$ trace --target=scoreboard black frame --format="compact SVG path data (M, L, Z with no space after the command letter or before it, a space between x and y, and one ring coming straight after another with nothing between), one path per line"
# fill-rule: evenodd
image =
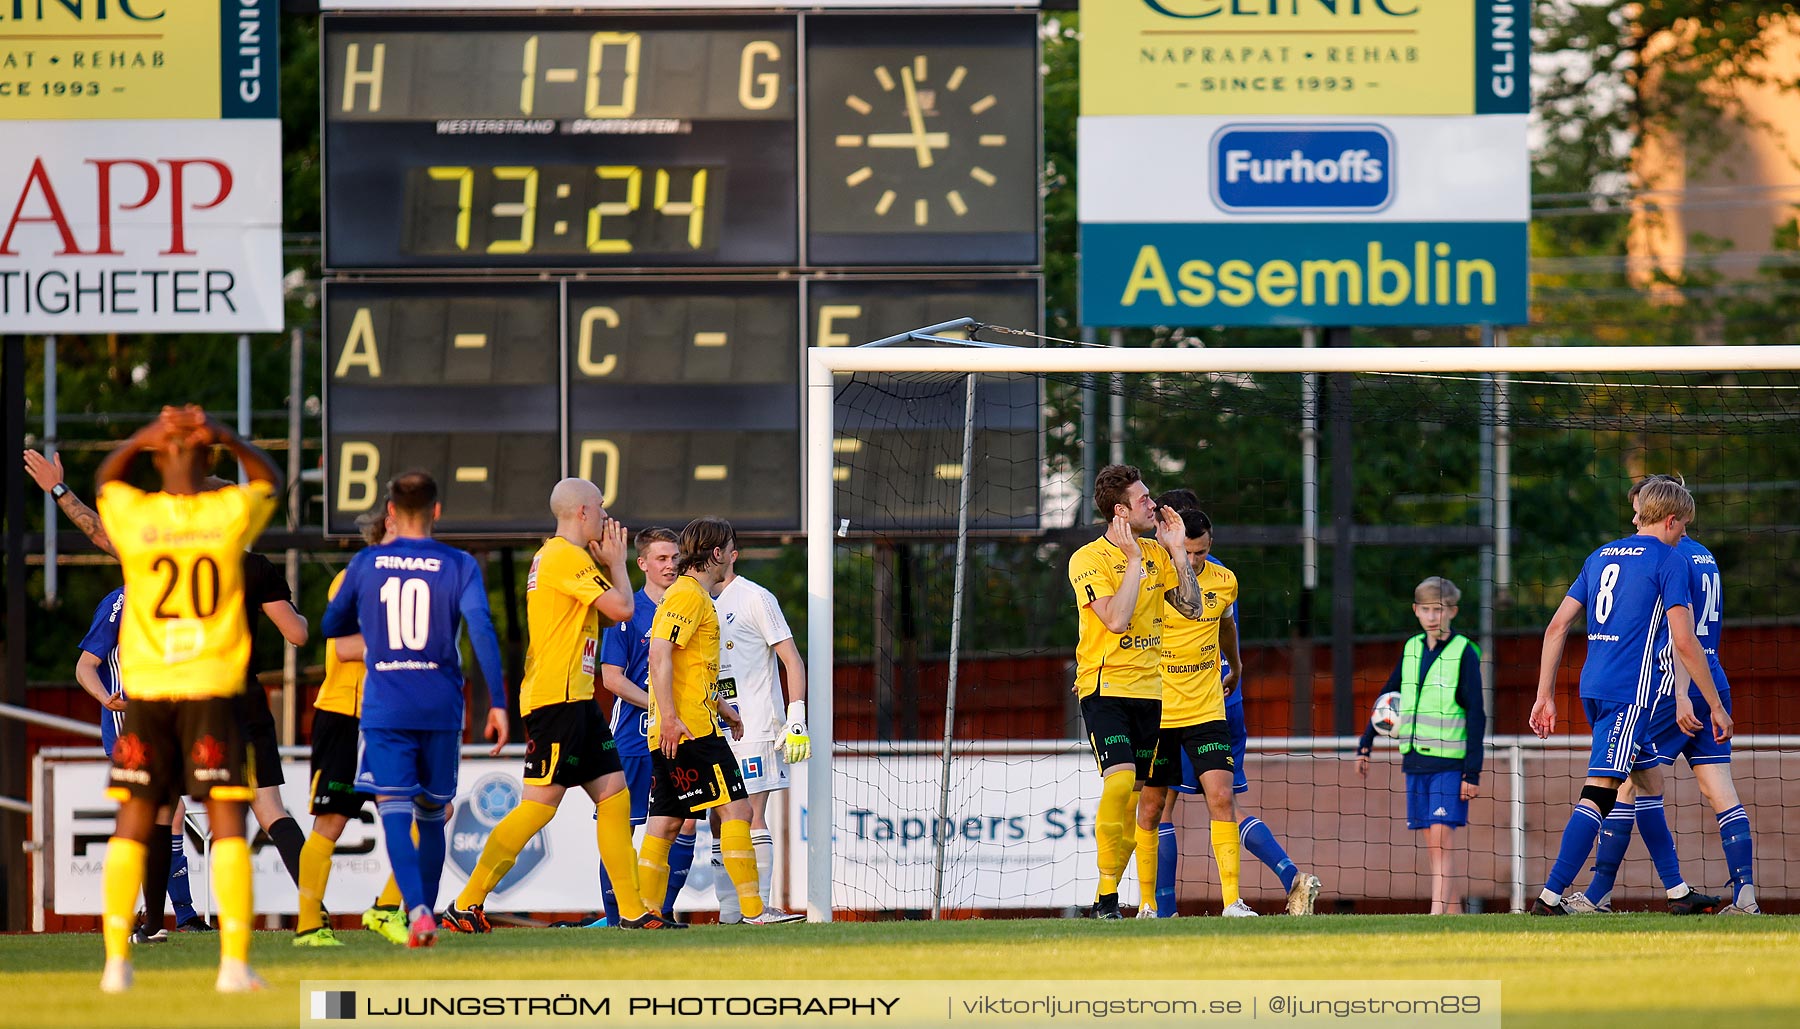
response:
M325 270L545 270L1036 268L1042 265L1040 49L1035 12L965 13L869 12L326 15L320 33Z
M443 533L462 536L522 536L548 531L547 491L563 474L594 478L616 515L635 527L720 512L746 533L793 533L801 529L804 351L808 345L850 345L961 315L1037 330L1043 319L1042 111L1036 12L913 10L330 13L320 20L327 535L349 535L388 477L406 466L432 469L444 495ZM944 463L919 456L950 444L916 434L907 446L883 446L877 431L842 458L839 507L858 529L929 532L955 527L955 505L944 508ZM1033 448L1042 461L1041 409L1022 424L1036 380L995 377L978 389L977 449L1014 459L984 468L998 475ZM1034 530L1039 522L1034 482L985 488L976 529ZM892 501L852 488L886 481Z
M848 345L965 315L1036 331L1044 308L1043 277L1031 272L1004 277L848 276L824 280L776 277L434 278L331 280L324 285L324 433L327 535L352 536L356 518L380 502L383 483L400 469L425 468L440 481L444 535L522 537L547 531L549 489L566 474L598 483L611 513L636 529L718 512L747 534L792 534L802 528L805 352L809 346ZM955 527L958 478L944 470L960 461L964 392L955 377L909 377L838 425L837 509L856 532L931 533ZM1039 521L1038 477L1043 457L1040 383L1033 376L989 376L979 382L976 426L977 482L971 527L980 531L1035 531ZM840 403L867 401L841 392Z

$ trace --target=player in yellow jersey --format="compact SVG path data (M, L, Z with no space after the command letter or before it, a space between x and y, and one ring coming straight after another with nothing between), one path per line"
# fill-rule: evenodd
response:
M310 810L314 822L301 853L298 881L299 909L294 944L298 946L342 946L328 924L324 903L335 847L350 819L358 815L374 797L354 789L364 668L361 658L361 637L356 636L327 640L324 679L316 699L311 734ZM409 930L400 908L402 898L391 873L378 899L362 916L363 925L396 944L406 946ZM387 520L385 502L357 520L358 529L369 547L394 539ZM328 588L328 599L337 596L346 575L341 569Z
M718 728L722 720L740 738L744 725L731 705L719 703L720 628L713 600L727 572L726 556L735 548L735 533L729 522L718 518L696 518L681 532L677 580L665 593L652 626L649 663L651 705L649 733L653 774L647 825L639 860L638 881L646 908L663 903L669 874L668 853L684 820L718 809L723 865L736 890L746 924L766 924L749 826L750 806L736 758Z
M1081 547L1071 558L1068 575L1079 607L1076 692L1103 783L1095 827L1099 883L1093 917L1119 919L1117 885L1130 858L1138 790L1149 773L1159 736L1163 690L1161 655L1165 602L1193 618L1204 613L1195 571L1184 548L1185 526L1171 509L1157 509L1137 467L1114 465L1101 469L1095 480L1095 506L1109 522L1105 535ZM1138 538L1154 532L1156 540Z
M442 925L455 932L484 933L491 930L483 908L486 898L511 869L524 846L552 820L567 788L578 785L596 804L596 838L603 866L616 889L623 929L686 929L645 910L638 900L629 797L616 745L594 693L602 627L631 619L635 601L626 568L627 532L621 524L607 517L599 489L586 479L566 478L555 486L549 501L558 529L534 557L527 580L527 616L530 640L519 704L528 735L523 800L491 831L475 868L457 899L444 911Z
M1158 823L1171 789L1181 784L1184 755L1199 780L1211 818L1210 836L1220 876L1225 917L1255 916L1239 895L1240 845L1238 825L1233 810L1234 765L1221 668L1223 634L1229 631L1232 654L1237 650L1230 612L1239 592L1235 575L1221 564L1205 562L1211 538L1211 521L1198 509L1176 509L1186 526L1183 547L1195 567L1204 609L1196 619L1169 605L1165 613L1161 654L1164 691L1159 741L1137 814L1137 859L1144 900L1137 917L1157 917Z
M1186 548L1203 584L1203 599L1209 582L1224 582L1224 575L1229 575L1231 603L1224 603L1216 622L1216 669L1221 672L1220 690L1224 699L1224 717L1230 739L1232 808L1231 819L1236 823L1240 851L1256 858L1278 877L1287 893L1287 914L1294 916L1311 916L1323 884L1317 876L1299 869L1266 823L1247 811L1237 797L1250 791L1245 766L1248 738L1241 690L1242 670L1236 602L1242 595L1235 576L1212 553L1214 526L1200 508L1199 496L1191 489L1177 487L1157 496L1156 503L1180 510L1187 528ZM1182 767L1163 804L1162 821L1158 827L1156 917L1173 917L1176 913L1176 884L1180 859L1179 839L1173 817L1179 795L1203 793L1201 778L1186 753L1173 756ZM1165 626L1165 661L1183 662L1169 655L1170 649L1182 650ZM1218 821L1218 790L1204 792L1214 822ZM1176 614L1164 612L1170 626L1183 619ZM1165 695L1173 689L1165 664ZM1229 894L1226 898L1227 915L1231 906Z
M108 793L122 804L104 866L104 939L107 958L101 988L120 993L131 986L130 935L135 899L144 875L145 847L157 809L185 792L205 799L213 840L210 860L219 913L221 959L216 988L221 992L245 992L265 986L247 964L253 908L250 853L244 833L245 807L254 794L242 738L231 715L231 695L243 689L250 648L241 555L274 514L281 478L267 455L192 406L168 409L107 456L98 471L98 514L119 555L127 587L120 641L121 674L133 691L114 756ZM227 447L245 467L248 484L201 492L215 442ZM162 481L158 492L139 491L124 480L138 456L149 451Z

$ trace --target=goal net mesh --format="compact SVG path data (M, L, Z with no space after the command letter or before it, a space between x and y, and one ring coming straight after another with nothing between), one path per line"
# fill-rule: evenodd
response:
M943 839L942 905L950 912L1054 913L1091 904L1097 879L1092 828L1100 785L1073 692L1077 610L1066 574L1071 553L1101 531L1084 491L1084 423L1104 464L1113 397L1123 403L1123 452L1153 491L1191 487L1214 522L1214 555L1239 578L1243 713L1251 738L1238 814L1262 820L1297 867L1324 880L1319 911L1422 911L1431 901L1430 861L1422 833L1408 830L1406 784L1395 748L1378 742L1367 778L1357 775L1353 746L1417 622L1410 609L1413 587L1428 575L1448 576L1463 593L1454 628L1486 647L1488 743L1479 793L1454 841L1458 894L1478 910L1505 910L1541 886L1584 771L1590 733L1575 689L1586 641L1571 635L1558 676L1559 731L1545 745L1527 733L1543 629L1589 551L1632 530L1626 489L1646 472L1681 472L1699 502L1692 534L1717 554L1725 593L1718 611L1697 613L1719 647L1741 736L1731 767L1756 838L1758 897L1775 911L1800 900L1789 857L1800 853L1800 834L1786 818L1787 783L1800 777L1800 756L1776 745L1800 720L1800 613L1787 585L1800 573L1800 373L1578 373L1042 375L982 376L974 409L967 558L947 805L940 811L967 375L897 373L837 375L834 437L836 702L834 907L894 918L932 908L936 841ZM1680 761L1664 791L1687 882L1714 893L1728 880L1713 811ZM1220 910L1205 803L1185 797L1175 808L1182 912ZM1353 579L1333 581L1334 415L1349 419ZM1317 427L1317 588L1305 587L1303 432L1312 405ZM1617 879L1615 908L1661 907L1662 888L1640 840L1634 840ZM1266 914L1279 911L1286 894L1277 873L1247 848L1242 855L1244 897ZM1334 597L1349 594L1351 676L1333 675ZM1135 860L1121 899L1135 903ZM1097 416L1083 423L1083 390Z

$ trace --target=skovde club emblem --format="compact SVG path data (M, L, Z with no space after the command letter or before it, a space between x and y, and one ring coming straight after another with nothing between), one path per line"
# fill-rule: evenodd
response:
M521 789L517 778L511 774L502 772L488 775L479 780L465 798L457 802L449 828L448 855L450 861L465 879L472 875L491 830L520 803ZM548 856L547 835L539 832L521 851L514 866L495 888L501 894L529 878Z

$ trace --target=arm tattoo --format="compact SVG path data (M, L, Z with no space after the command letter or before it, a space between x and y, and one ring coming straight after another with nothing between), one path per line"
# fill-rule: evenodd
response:
M1177 588L1167 591L1165 595L1167 602L1183 615L1191 620L1199 620L1204 614L1201 591L1197 579L1197 571L1192 562L1181 568L1180 582Z
M117 556L109 537L94 510L70 493L63 497L60 506L64 512L99 549L112 556Z

